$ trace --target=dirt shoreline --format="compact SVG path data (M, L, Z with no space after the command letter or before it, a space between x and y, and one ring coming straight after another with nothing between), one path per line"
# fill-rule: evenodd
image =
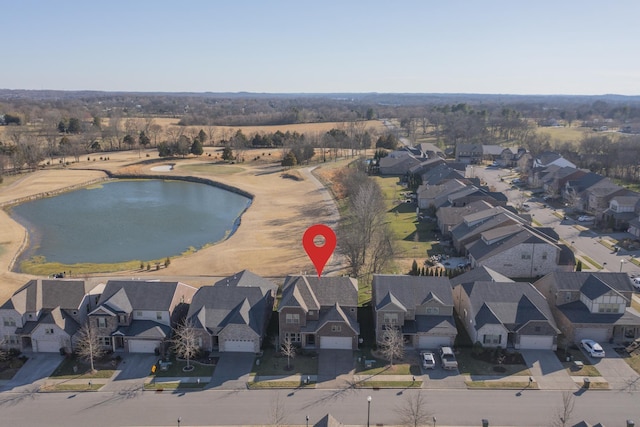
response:
M300 170L303 180L283 179L278 162L249 162L236 165L218 165L208 157L194 158L165 161L176 165L171 172L150 170L164 162L140 162L140 152L134 151L110 154L108 161L81 161L66 169L49 169L33 172L0 187L0 206L12 204L15 200L56 194L101 180L112 174L116 176L127 175L162 179L191 176L203 181L209 180L253 195L251 206L242 215L241 224L228 239L188 255L173 259L169 267L160 271L124 271L108 275L147 278L160 276L193 277L193 285L202 285L202 278L226 276L245 269L266 277L283 277L287 275L307 272L312 275L314 270L301 245L302 234L309 226L319 222L332 226L338 218L337 207L323 186L310 173L311 167ZM15 221L2 208L0 217L0 300L7 300L15 290L34 276L13 272L9 269L28 239L28 231ZM339 257L334 255L325 268L325 274L335 274L343 270ZM143 155L157 156L157 152L150 150Z

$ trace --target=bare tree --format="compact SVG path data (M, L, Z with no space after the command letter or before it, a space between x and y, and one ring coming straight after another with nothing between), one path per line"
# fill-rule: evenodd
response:
M575 404L575 398L574 394L570 391L565 391L562 395L562 406L558 408L552 420L550 425L553 427L564 427L570 425L569 421L573 412Z
M87 321L80 330L75 345L76 349L76 353L81 359L90 363L91 372L95 372L94 361L104 355L106 351L100 343L98 332L94 326L88 321Z
M290 364L290 360L296 357L296 348L292 341L290 337L287 337L284 342L281 346L281 352L283 355L287 357L287 369L291 368Z
M286 424L287 420L287 415L285 403L281 393L277 393L271 397L270 402L270 424L274 426L282 426Z
M420 389L417 393L405 395L404 401L394 410L400 418L400 424L404 426L415 427L425 425L433 420L433 413L428 409L426 396L422 392Z
M198 335L196 329L191 321L186 321L174 330L173 338L171 341L174 350L178 357L186 359L187 364L186 369L191 369L190 360L197 355L199 348Z
M401 359L404 355L404 351L405 349L403 336L399 328L389 327L383 331L381 343L379 343L379 347L382 354L389 362L392 367L395 359Z

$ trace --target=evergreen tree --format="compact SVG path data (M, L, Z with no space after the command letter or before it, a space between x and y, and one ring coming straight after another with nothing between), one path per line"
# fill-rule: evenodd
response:
M204 151L202 143L200 139L198 138L194 138L194 140L191 146L190 150L191 154L198 156L202 155Z
M582 271L582 264L581 260L578 260L577 262L575 271L579 272Z

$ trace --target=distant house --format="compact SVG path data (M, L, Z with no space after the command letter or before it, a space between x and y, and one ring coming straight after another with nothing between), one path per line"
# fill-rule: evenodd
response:
M89 313L89 320L96 328L101 345L105 348L114 351L120 351L136 353L153 353L161 350L164 342L171 337L172 329L176 324L178 319L186 314L189 305L197 289L180 282L145 281L135 280L110 280L106 284L95 309Z
M552 165L556 165L560 167L570 167L576 169L576 165L566 159L560 154L553 152L549 151L545 151L540 154L533 159L533 168L543 167L547 167Z
M555 197L559 197L565 185L568 181L577 179L588 173L586 171L567 166L563 167L552 165L547 167L535 168L529 176L529 186L536 188L542 188L548 195L552 195Z
M357 349L360 329L357 319L358 293L357 280L346 277L288 276L283 284L281 301L278 306L280 344L284 344L287 339L303 348L320 349L342 349L353 350Z
M374 315L374 324L377 342L381 342L385 329L396 328L401 331L406 345L413 348L430 349L453 345L457 332L453 316L453 301L451 285L448 279L444 277L434 277L391 275L374 275L372 287L372 299Z
M438 227L444 238L448 238L451 234L451 229L462 222L464 217L471 214L490 209L494 206L484 200L480 200L469 203L462 207L455 207L451 206L443 207L437 210L436 215Z
M446 201L448 196L458 191L467 189L467 184L460 180L455 179L451 180L445 181L438 185L425 185L427 184L420 185L416 191L417 196L418 206L421 209L438 208ZM443 202L438 202L439 198Z
M564 335L569 341L576 343L586 338L601 342L612 340L618 343L632 341L640 336L640 314L631 307L633 288L626 273L558 272L554 272L534 282L535 287L547 297L557 324Z
M505 282L483 281L477 281L455 285L453 292L457 312L472 342L478 342L485 347L513 347L517 349L536 349L555 350L557 346L557 336L559 332L547 302L543 295L539 292L529 283L509 281Z
M401 176L406 175L411 168L420 164L425 159L418 158L413 154L405 150L398 150L390 153L385 157L381 158L379 161L379 174L385 176Z
M609 207L603 212L602 219L603 224L607 227L616 230L623 230L632 228L631 223L635 221L639 217L635 214L640 204L640 194L629 191L629 195L623 196L614 196L609 202Z
M197 290L190 305L186 318L187 322L195 328L199 336L200 347L207 351L234 352L259 352L266 332L267 325L273 310L273 305L277 289L277 285L246 270L218 281L212 286L203 286Z
M57 280L35 279L28 282L14 293L11 298L0 307L0 337L3 341L2 346L6 348L14 348L24 352L58 352L62 349L66 352L72 352L76 334L86 321L88 311L92 308L95 296L91 294L93 287L83 280Z
M484 153L482 144L470 144L461 143L456 144L455 155L455 161L468 164L478 164L482 163Z

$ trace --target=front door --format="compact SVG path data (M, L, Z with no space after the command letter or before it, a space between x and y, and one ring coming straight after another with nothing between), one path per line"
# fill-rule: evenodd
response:
M121 336L116 336L114 337L115 351L123 351L124 349L124 338Z

